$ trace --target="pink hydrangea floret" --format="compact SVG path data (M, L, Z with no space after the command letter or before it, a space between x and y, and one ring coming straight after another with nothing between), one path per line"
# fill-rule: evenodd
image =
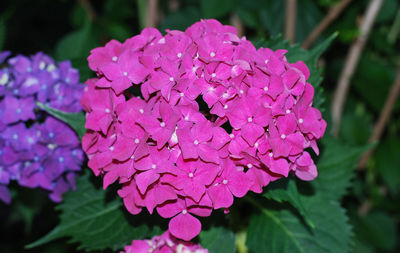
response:
M195 244L193 243L180 240L171 235L167 230L164 234L158 236L154 236L151 240L133 240L131 245L125 246L124 250L119 253L210 253L207 249L202 248L199 244Z
M285 56L286 50L257 49L245 38L238 38L235 27L222 25L217 20L203 20L194 24L185 31L167 30L164 37L157 29L147 28L139 34L122 43L112 40L103 47L93 49L88 59L90 68L97 73L97 78L88 80L86 90L81 102L86 112L86 126L88 130L82 141L83 148L89 157L89 166L96 175L103 175L104 188L118 180L123 186L118 192L130 214L139 214L145 207L151 214L156 210L160 216L170 219L169 231L173 236L185 240L190 240L201 232L201 224L196 216L205 217L210 215L214 209L224 209L227 213L235 198L241 198L249 191L260 193L270 182L293 173L302 180L313 180L317 175L317 169L309 153L305 150L310 147L318 155L317 140L323 136L326 126L319 110L311 106L315 90L307 81L310 74L304 62L289 63Z

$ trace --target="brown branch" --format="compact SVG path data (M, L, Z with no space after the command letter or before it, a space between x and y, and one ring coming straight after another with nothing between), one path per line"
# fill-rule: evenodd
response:
M146 27L156 27L158 22L158 14L159 16L158 9L158 0L147 0L147 4L146 23Z
M294 43L295 33L295 27L297 8L297 0L286 0L285 11L285 29L284 34L286 39L290 41L290 43Z
M328 13L325 17L314 29L308 36L304 42L302 43L302 47L305 49L309 48L313 43L322 33L341 13L344 9L352 0L343 0L331 8L330 9Z
M244 26L242 22L237 14L232 14L230 17L230 21L233 26L237 29L238 33L238 37L241 38L244 34L245 27Z
M332 134L337 137L340 127L342 113L350 82L355 70L361 54L369 35L371 29L380 8L382 4L383 0L370 0L369 6L363 19L361 24L360 33L358 37L351 46L349 54L347 55L344 67L342 70L338 83L334 96L332 106L332 115L333 121Z
M387 99L377 122L369 139L370 143L378 141L381 137L384 131L389 120L390 116L400 92L400 66L397 71L397 75L396 79L389 92ZM364 168L367 162L373 153L375 149L370 149L364 154L360 160L358 167L360 170Z
M96 19L97 15L95 10L92 5L91 6L90 0L78 0L80 4L87 14L89 19L90 20L92 21Z

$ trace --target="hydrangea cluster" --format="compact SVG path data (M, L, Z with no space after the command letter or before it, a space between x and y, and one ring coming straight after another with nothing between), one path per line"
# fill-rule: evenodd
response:
M86 120L87 132L82 141L83 147L89 158L89 166L96 175L103 175L104 188L117 180L123 185L118 193L130 213L137 214L145 207L152 214L155 208L161 217L170 218L169 231L173 236L185 240L191 240L201 231L201 223L195 216L208 217L214 209L221 208L227 212L235 197L243 197L249 190L258 193L270 182L293 173L302 180L313 180L317 175L316 166L306 149L310 147L318 154L317 141L324 133L326 125L318 109L311 107L315 89L307 82L309 71L304 62L289 63L285 56L286 50L257 49L245 38L239 38L234 27L221 25L217 20L203 20L194 24L185 31L167 30L163 37L157 29L147 28L139 34L122 43L112 40L103 47L93 49L88 59L90 68L96 72L98 77L87 81L87 86L81 102L87 113Z
M39 187L49 191L49 198L56 202L61 201L61 194L75 185L74 180L76 172L80 170L83 159L83 153L80 147L79 140L73 131L65 124L47 114L39 109L35 103L39 101L54 108L69 112L76 112L82 110L79 100L82 95L84 86L79 83L79 72L72 68L69 62L55 63L53 59L42 53L38 53L30 57L20 55L6 60L10 53L3 51L0 55L0 106L0 199L7 203L11 202L11 196L7 186L11 180L15 180L22 186L34 188Z
M150 240L133 240L131 245L126 246L121 253L208 253L209 251L201 247L200 245L180 240L174 237L167 231L163 234L159 236L155 236Z

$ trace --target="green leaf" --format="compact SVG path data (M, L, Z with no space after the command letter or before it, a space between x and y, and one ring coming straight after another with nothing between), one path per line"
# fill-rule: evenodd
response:
M61 212L60 217L60 224L49 233L40 239L26 246L29 249L39 246L59 238L66 237L70 237L69 243L79 243L79 249L92 250L100 250L110 248L115 251L120 248L129 243L134 239L140 239L148 237L151 235L149 228L143 224L139 226L132 226L128 221L122 210L122 203L119 198L113 200L109 202L106 201L106 192L102 189L96 189L89 180L89 173L87 172L77 180L77 190L66 193L63 197L63 203L59 204L55 209Z
M4 46L6 35L6 28L4 19L1 16L0 18L0 50L2 50Z
M160 28L161 31L168 29L184 30L187 28L195 22L199 21L201 17L199 12L197 8L190 6L185 8L184 8L175 12L164 19L162 24Z
M205 231L203 230L200 234L200 242L202 246L203 247L209 250L210 253L232 253L236 252L235 249L235 236L233 232L222 227L213 227L210 229Z
M219 1L213 0L201 0L201 8L204 18L218 18L223 16L227 14L234 8L236 4L236 0L217 0Z
M275 209L265 208L258 201L251 199L250 201L260 209L260 213L252 217L248 228L247 245L251 252L287 253L327 253L348 252L351 235L351 229L344 211L337 201L330 201L318 196L303 197L303 202L307 211L315 225L315 229L311 230L307 227L295 213L286 209Z
M87 20L82 28L68 34L59 41L56 47L55 52L56 59L61 60L80 58L86 58L89 54L90 50L96 47L97 43L94 36L94 30L93 32L91 21Z
M383 60L365 54L360 60L352 82L357 93L361 95L368 104L378 113L381 111L386 100L391 87L395 79L396 75L396 70L394 66ZM400 107L400 101L397 101L394 110L398 110Z
M396 136L392 136L382 142L376 149L374 156L376 160L376 167L380 175L385 183L389 188L392 193L396 194L400 193L400 171L399 167L400 163L400 138Z
M42 109L47 112L51 115L55 117L68 124L77 134L80 139L82 138L86 131L85 126L85 116L83 112L75 113L68 113L55 109L54 109L39 102L37 102L37 105Z
M396 224L396 219L388 214L382 211L374 211L363 217L356 217L355 232L358 240L365 243L366 245L370 245L382 250L388 251L392 251L396 244L397 233Z
M296 183L294 179L283 178L274 182L273 182L268 186L267 191L262 195L269 199L274 200L280 203L285 202L289 202L292 206L296 208L306 221L311 228L315 227L313 223L310 219L305 209L299 194Z
M321 195L325 198L335 200L339 200L345 193L350 184L350 181L354 174L354 169L361 155L374 145L370 145L359 147L352 147L345 144L340 141L328 136L323 138L322 142L325 148L317 165L318 172L319 174L316 180L311 182L316 193Z

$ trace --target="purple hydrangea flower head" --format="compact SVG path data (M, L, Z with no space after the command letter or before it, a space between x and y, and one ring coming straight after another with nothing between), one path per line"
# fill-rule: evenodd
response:
M69 126L42 111L36 105L37 101L47 104L57 109L69 112L77 112L82 109L79 100L82 95L84 86L79 83L79 72L72 68L69 62L56 63L52 58L42 53L38 53L30 57L20 55L6 60L9 56L10 52L0 52L0 61L4 66L0 71L0 199L7 203L12 200L7 186L11 180L16 180L20 185L33 188L39 187L50 192L49 196L54 202L59 202L63 193L74 187L74 178L79 170L84 158L77 136Z
M89 159L89 166L95 174L103 176L104 188L117 180L123 186L118 192L129 212L137 215L145 207L151 214L155 209L161 217L170 219L168 235L187 241L197 236L201 229L201 224L197 217L209 216L215 208L227 210L234 202L234 197L241 198L249 191L260 193L267 184L291 173L304 180L313 180L317 175L317 169L309 153L304 150L310 147L318 154L316 141L323 136L326 124L318 110L311 106L315 90L307 81L310 74L304 62L289 63L285 56L286 50L257 49L245 38L238 38L235 27L222 25L217 20L201 20L184 31L167 30L165 37L156 29L146 28L140 34L121 43L114 40L101 47L92 50L88 58L89 66L97 74L97 78L88 80L81 102L86 114L86 126L88 130L82 140L82 146ZM132 248L125 249L137 252L149 252L151 245L142 241L134 241Z

